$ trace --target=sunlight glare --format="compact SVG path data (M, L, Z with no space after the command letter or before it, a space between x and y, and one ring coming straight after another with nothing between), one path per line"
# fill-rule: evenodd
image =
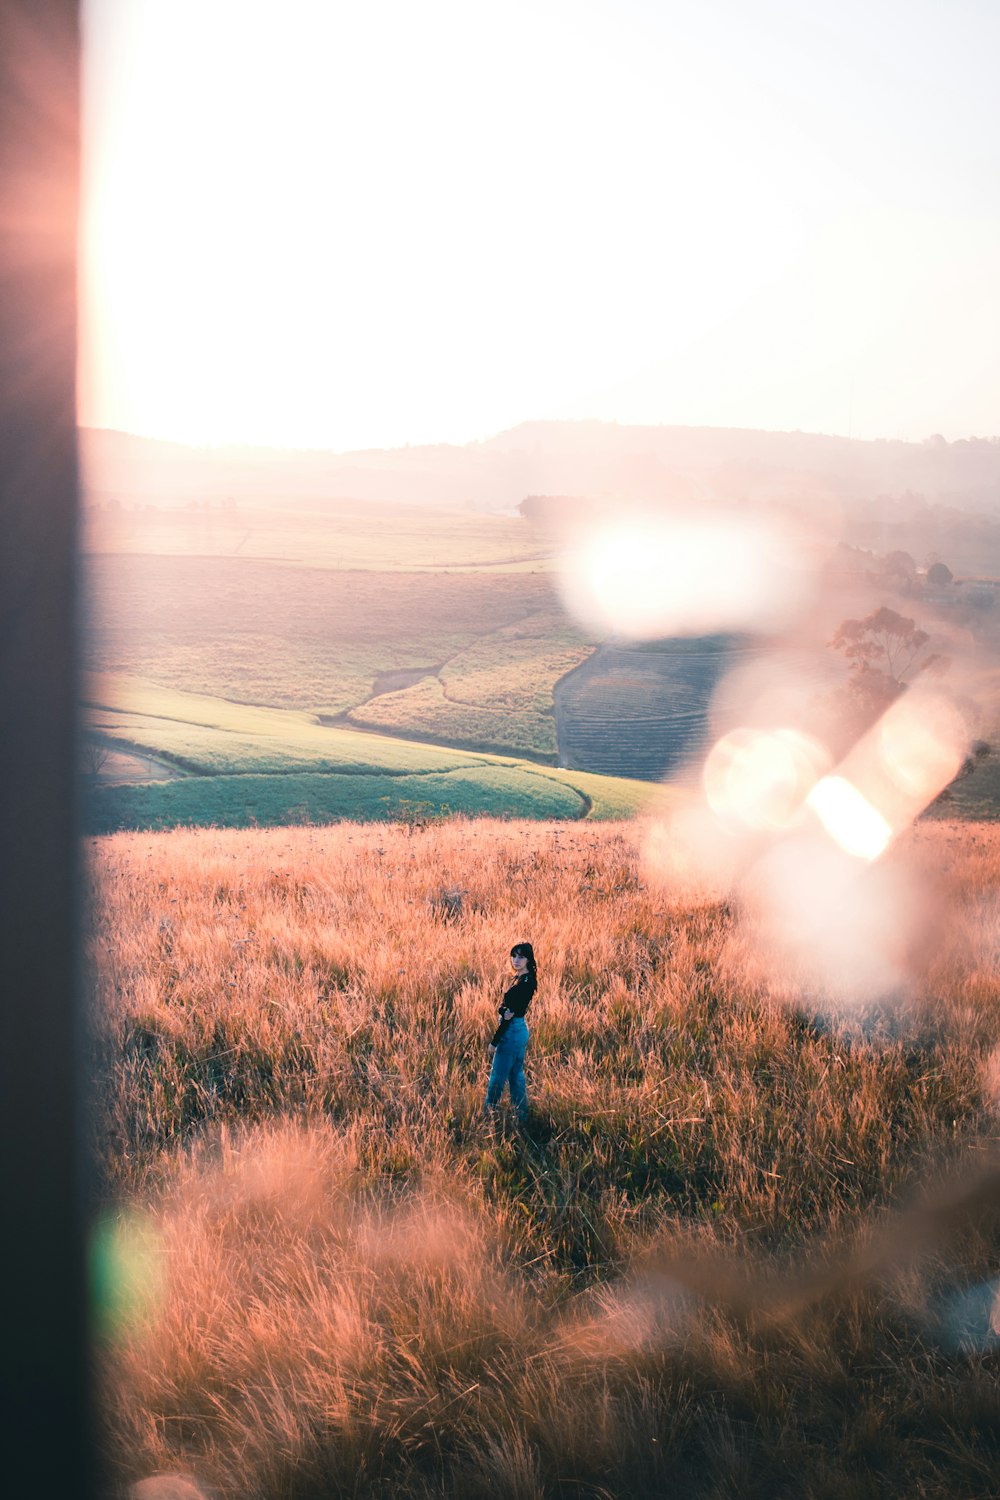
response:
M806 801L816 814L825 830L840 848L850 855L869 861L877 859L886 849L893 835L893 829L883 816L853 784L843 776L824 776L811 790Z
M842 1002L861 1003L906 993L926 956L927 934L934 931L934 893L906 861L882 859L895 839L907 829L961 767L967 730L958 711L946 697L914 688L897 700L833 770L829 752L817 738L772 716L793 711L797 701L807 713L809 679L794 671L761 671L756 665L724 683L712 707L717 723L740 713L747 719L717 738L701 769L700 792L671 803L666 814L649 822L644 835L643 860L648 880L677 895L716 899L735 894L767 957L771 983L796 995L811 989Z
M914 688L893 702L873 728L856 743L839 766L837 775L816 785L808 800L829 835L848 851L867 861L880 857L891 840L906 830L957 774L966 752L968 731L957 708L943 695Z
M934 797L954 778L963 763L968 735L965 725L955 706L939 694L912 692L897 700L879 723L877 744L879 761L891 780L907 798L924 805Z
M741 727L724 736L715 745L704 762L703 783L708 804L722 822L761 831L779 830L793 825L805 801L818 778L829 765L829 757L818 741L790 728L767 731Z
M773 845L757 860L744 885L745 894L765 946L773 950L772 969L787 984L822 993L841 1002L867 1003L907 988L922 934L927 928L923 900L904 873L885 863L859 864L857 856L817 832L784 838Z
M699 798L676 803L660 816L650 817L644 825L640 849L640 860L646 881L672 897L697 900L721 899L731 889L745 858L744 843L727 830Z
M792 612L800 596L792 550L769 527L719 513L710 519L638 517L586 529L565 552L559 578L567 608L586 627L634 640L775 626Z

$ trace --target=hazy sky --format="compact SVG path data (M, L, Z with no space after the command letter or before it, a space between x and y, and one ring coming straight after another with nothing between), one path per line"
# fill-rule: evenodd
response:
M521 420L565 416L924 438L1000 433L1000 4L980 0L323 0L84 0L86 121L81 420L181 440L346 448L482 438Z

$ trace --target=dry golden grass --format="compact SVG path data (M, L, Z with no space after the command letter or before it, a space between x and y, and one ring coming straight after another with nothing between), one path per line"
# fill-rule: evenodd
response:
M386 826L114 836L92 846L98 1153L108 1209L101 1241L105 1442L116 1483L166 1470L190 1472L225 1497L646 1495L818 1497L995 1495L1000 1407L990 1309L1000 1254L994 1157L1000 1029L1000 833L941 824L921 828L892 856L943 880L940 940L926 949L906 1011L818 1018L816 996L785 1004L737 909L689 899L679 904L642 876L634 828L478 822L411 830ZM484 1127L485 1045L510 943L527 936L539 955L541 986L529 1017L530 1128ZM913 1206L920 1184L946 1182L949 1195Z

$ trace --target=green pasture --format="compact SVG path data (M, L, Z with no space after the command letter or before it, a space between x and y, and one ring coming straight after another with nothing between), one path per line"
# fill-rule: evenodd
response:
M981 659L977 662L974 674L958 686L967 688L963 703L970 735L989 747L988 754L977 763L971 773L955 781L948 790L947 795L929 808L926 816L967 821L997 821L1000 817L1000 667Z
M119 749L148 753L176 766L182 774L174 781L94 786L87 797L87 826L92 832L185 825L266 826L347 818L364 821L462 815L554 819L631 817L647 803L652 789L646 784L529 763L515 758L450 749L318 723L302 713L249 707L108 674L90 678L86 685L89 729Z
M669 794L667 789L644 781L608 776L583 771L538 767L539 774L572 787L591 802L590 820L595 821L630 819L651 806L654 800L660 802Z
M107 674L91 678L84 684L89 726L120 745L149 751L196 775L281 774L296 772L357 774L371 771L395 774L444 772L473 764L478 758L467 753L321 724L303 712L249 706L145 683L119 675Z
M176 781L95 788L90 797L87 822L91 833L106 833L126 829L162 829L180 826L221 826L237 828L289 825L340 820L418 822L453 815L572 820L586 809L581 797L572 787L514 768L484 765L442 773L402 774L337 774L227 775L185 778Z
M1000 762L988 761L976 769L969 777L954 784L947 797L932 805L924 816L946 820L977 821L997 821L1000 817Z
M444 684L437 677L429 677L408 689L374 698L349 714L349 722L396 735L417 734L461 746L475 746L498 754L508 750L524 754L555 756L556 744L553 710L524 709L519 713L506 709L496 709L455 701L447 696Z

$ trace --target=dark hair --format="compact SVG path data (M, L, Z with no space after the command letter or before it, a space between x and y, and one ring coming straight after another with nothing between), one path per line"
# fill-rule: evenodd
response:
M532 974L536 974L536 964L532 946L529 942L521 942L516 944L512 947L510 955L512 958L522 956L527 959L528 967L528 972Z

